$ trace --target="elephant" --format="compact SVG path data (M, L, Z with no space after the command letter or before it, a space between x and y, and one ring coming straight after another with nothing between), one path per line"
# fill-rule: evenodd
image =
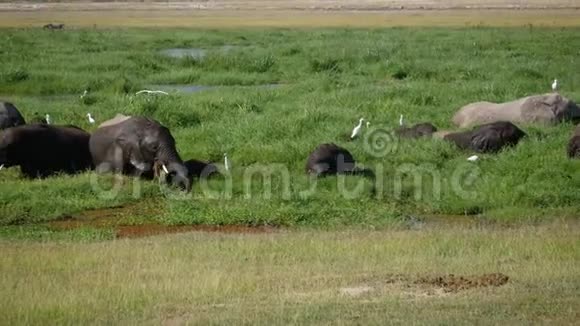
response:
M427 122L425 123L420 123L410 127L401 127L395 130L396 135L402 138L408 138L415 139L423 137L431 137L438 129L432 124Z
M89 142L90 134L79 128L75 128L38 124L29 124L6 129L2 133L0 141L0 164L6 167L19 166L23 175L29 178L41 177L42 178L61 172L69 174L75 174L92 168L92 160L89 150Z
M461 128L488 123L502 121L508 121L514 123L539 123L548 125L555 124L565 121L572 121L580 119L580 108L572 101L556 93L550 93L550 94L530 96L513 101L504 103L478 102L467 105L461 108L454 116L452 120L455 125Z
M18 110L12 103L8 102L0 102L0 130L26 124L25 120L21 114Z
M481 153L494 153L499 151L506 146L515 146L526 134L511 122L503 121L485 124L477 127L471 130L461 132L449 133L443 136L444 140L449 141L455 144L460 148L465 150L468 149Z
M177 151L175 145L175 141L169 130L158 122L152 119L144 117L131 117L121 122L96 129L90 137L89 146L95 167L98 172L114 172L151 178L160 176L159 171L162 167L166 175L163 179L169 181L187 192L191 190L192 179L188 176L188 171Z
M48 29L53 30L58 29L62 29L64 28L64 24L54 24L50 23L43 26L43 29Z
M190 178L207 178L220 173L219 172L217 166L211 163L195 159L191 159L184 162L189 174Z
M305 169L307 174L314 175L318 177L323 177L328 175L343 174L353 174L374 177L373 171L369 169L357 167L355 159L349 151L333 143L325 143L318 146L308 157Z
M121 114L117 114L115 117L109 120L105 121L98 126L98 128L109 126L122 122L132 117Z
M568 144L568 154L569 158L580 158L580 124L578 124L575 128L571 138Z

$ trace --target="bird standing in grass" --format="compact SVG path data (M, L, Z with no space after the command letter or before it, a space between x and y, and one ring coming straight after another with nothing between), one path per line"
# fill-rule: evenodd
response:
M353 139L358 136L361 132L362 128L362 124L364 120L364 118L360 118L359 121L358 126L357 124L353 130L350 138Z
M480 158L476 155L472 155L474 156L469 156L471 157L467 158L468 161L473 162L477 161Z
M87 117L90 124L94 124L95 122L95 121L91 115L91 113L87 113Z
M226 171L230 171L230 163L228 158L227 153L224 153L224 166Z
M46 124L51 124L51 122L49 114L46 114L45 116Z
M399 121L399 126L403 126L404 124L403 116L401 113Z
M80 97L82 99L88 94L88 90L86 88L83 93Z
M557 79L554 79L554 80L551 86L552 86L552 91L556 92L558 88L558 83Z

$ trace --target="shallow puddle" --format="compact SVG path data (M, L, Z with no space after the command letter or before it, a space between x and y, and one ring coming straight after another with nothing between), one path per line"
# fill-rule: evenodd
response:
M158 85L151 85L147 86L148 89L165 91L166 92L172 92L193 93L210 90L222 89L235 88L255 88L274 89L282 86L282 84L264 84L258 85L240 86L238 85L234 86L212 85L204 85L182 84L177 84L173 85L165 84Z
M207 56L210 51L216 51L222 53L226 53L232 50L240 48L240 46L230 45L224 45L224 46L213 48L173 48L161 50L160 53L161 55L172 58L186 58L201 59Z

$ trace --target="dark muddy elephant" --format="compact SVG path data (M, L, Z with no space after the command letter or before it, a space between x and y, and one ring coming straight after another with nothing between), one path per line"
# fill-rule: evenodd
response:
M132 117L118 123L99 128L92 134L89 144L93 162L98 172L112 172L151 178L160 175L159 171L162 169L166 175L164 179L186 191L190 191L192 180L188 175L188 171L177 151L175 145L175 140L168 129L155 120L143 117Z
M318 146L308 157L305 169L307 174L323 177L324 176L338 174L354 174L372 177L374 176L373 170L357 167L355 159L349 151L333 143L326 143Z
M481 153L495 153L507 146L515 146L526 134L511 122L501 121L486 124L476 127L472 130L447 134L442 138L455 144L460 148L466 150L472 150Z
M8 102L0 102L0 130L25 124L25 121L23 117L16 107L12 103Z
M578 124L575 128L571 138L569 141L568 146L568 156L571 158L580 158L580 124Z
M188 171L188 175L192 178L208 178L219 174L217 166L211 163L195 159L191 159L184 162L184 164Z
M23 175L30 178L39 177L46 177L60 172L70 174L81 172L92 167L92 160L89 150L89 142L90 134L79 128L34 124L29 124L6 129L2 132L0 142L0 163L6 167L13 166L19 166Z
M395 130L396 135L402 138L406 138L415 139L423 137L430 137L438 130L433 124L429 123L420 123L410 127L401 127Z

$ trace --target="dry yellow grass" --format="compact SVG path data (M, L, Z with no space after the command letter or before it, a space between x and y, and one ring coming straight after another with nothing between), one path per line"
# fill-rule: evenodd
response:
M265 27L376 27L407 26L525 26L527 25L559 27L580 26L580 10L444 10L366 11L362 12L348 11L306 11L286 10L266 11L214 10L210 11L198 10L123 10L44 10L22 11L0 11L0 27L26 27L41 26L50 22L64 23L69 26L128 27L181 27L214 28Z
M495 228L438 227L415 231L346 231L342 232L296 231L262 234L228 235L197 233L91 243L0 241L0 305L3 309L0 324L93 324L268 324L383 324L388 323L421 324L507 324L552 322L558 324L571 324L577 321L580 256L580 230L576 224L558 223L553 225L512 227L508 229ZM510 280L502 287L486 287L450 292L441 287L417 282L421 277L451 274L468 276L489 273L504 273Z

